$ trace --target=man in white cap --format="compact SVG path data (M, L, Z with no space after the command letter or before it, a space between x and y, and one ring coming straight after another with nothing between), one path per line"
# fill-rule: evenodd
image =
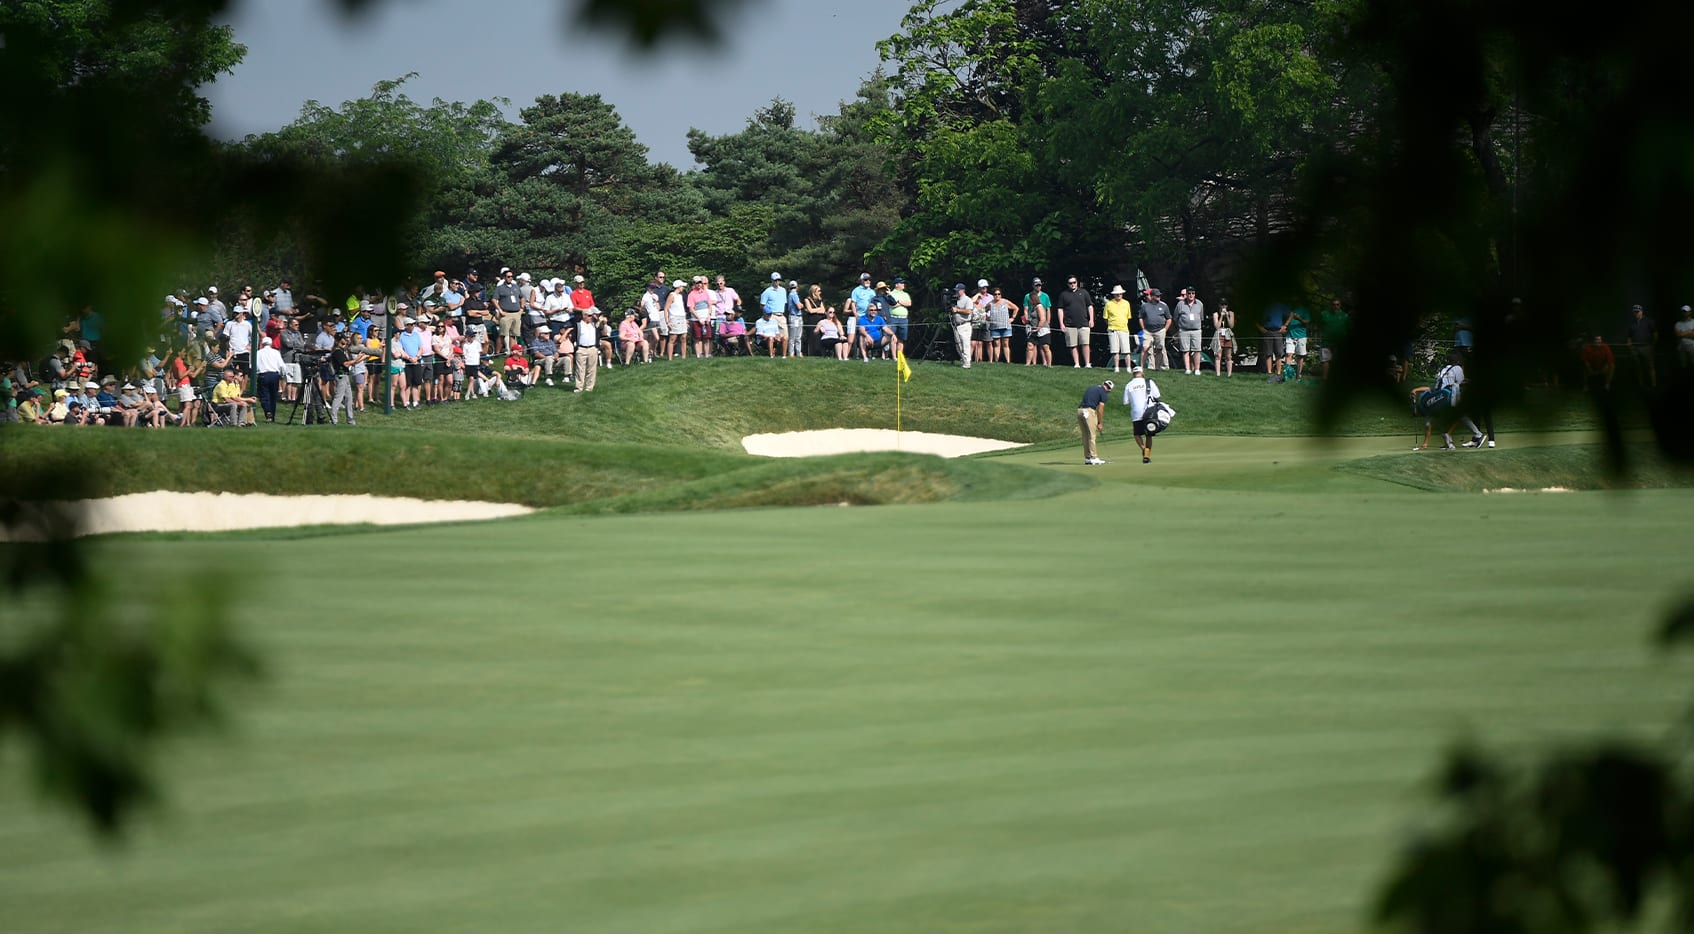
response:
M576 385L573 392L591 392L595 389L600 356L600 316L598 307L591 306L582 310L574 327Z
M275 348L269 337L262 337L260 341L260 347L255 358L256 385L259 402L267 422L274 422L283 374L284 360L279 350Z
M552 335L551 329L546 323L536 328L529 346L530 353L545 378L546 385L554 387L555 383L553 376L555 364L559 357L559 348Z
M870 303L877 293L871 284L872 278L868 272L862 272L857 286L851 291L851 298L855 307L853 313L855 317L863 317L867 311Z
M1123 396L1123 404L1129 407L1135 441L1143 454L1142 463L1149 463L1152 448L1153 432L1147 430L1147 421L1152 403L1158 401L1160 394L1156 382L1145 377L1143 367L1135 364L1131 370L1133 378L1126 384Z
M1677 358L1682 368L1694 367L1694 307L1687 304L1680 307L1680 316L1673 326L1677 345Z
M773 321L786 322L786 312L788 301L787 289L783 286L781 274L774 271L771 275L771 283L760 295L760 309L762 314L768 314Z

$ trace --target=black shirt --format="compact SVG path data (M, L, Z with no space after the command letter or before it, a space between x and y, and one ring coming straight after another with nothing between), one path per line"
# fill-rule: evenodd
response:
M1077 288L1064 290L1057 296L1057 304L1060 312L1062 326L1070 328L1089 327L1089 310L1093 303L1090 295L1085 289Z
M1095 409L1109 400L1109 391L1099 384L1090 387L1085 393L1079 407L1083 409Z

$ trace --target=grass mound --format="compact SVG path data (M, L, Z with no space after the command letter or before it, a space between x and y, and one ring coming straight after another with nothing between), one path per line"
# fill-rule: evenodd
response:
M485 401L364 420L459 434L541 437L739 450L741 438L749 434L837 428L895 428L895 373L890 363L811 359L719 358L621 367L605 375L594 394L575 394L561 387L536 387L515 405ZM1087 387L1111 377L1121 386L1128 376L1100 369L1030 368L1019 365L978 365L967 371L943 362L917 362L912 380L902 386L902 427L909 430L1000 439L1024 444L1076 440L1075 408ZM1245 436L1311 436L1322 386L1314 382L1268 385L1260 374L1221 378L1162 373L1154 375L1167 401L1180 412L1182 431L1195 434ZM1335 424L1335 435L1368 436L1403 432L1409 421L1400 393L1361 399ZM1590 428L1593 422L1580 397L1536 396L1532 418L1519 416L1515 422L1546 428Z
M1610 470L1604 446L1592 444L1453 452L1431 451L1368 458L1337 465L1340 470L1434 492L1476 492L1506 488L1536 490L1553 487L1575 490L1676 488L1694 486L1694 472L1665 461L1651 444L1639 443L1625 445L1627 467L1621 474Z
M750 466L659 489L579 504L567 511L583 514L688 511L760 507L909 504L954 501L1030 499L1051 496L1092 486L1094 482L1087 477L1019 465L889 452L802 459L760 460Z

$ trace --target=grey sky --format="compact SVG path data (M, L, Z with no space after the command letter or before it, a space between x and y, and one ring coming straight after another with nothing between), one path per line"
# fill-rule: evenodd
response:
M207 90L214 107L213 133L230 139L275 129L293 120L308 98L333 106L367 94L374 83L416 71L405 92L416 101L510 98L510 117L540 94L601 93L650 149L652 160L692 167L684 135L692 125L715 135L739 130L754 110L778 96L793 101L807 126L813 113L832 113L879 64L874 43L896 31L912 0L748 0L724 19L722 46L708 47L671 42L649 55L634 51L613 35L569 29L561 0L502 0L485 4L454 0L388 0L371 13L348 21L329 0L248 0L234 5L233 27L248 51L245 61Z

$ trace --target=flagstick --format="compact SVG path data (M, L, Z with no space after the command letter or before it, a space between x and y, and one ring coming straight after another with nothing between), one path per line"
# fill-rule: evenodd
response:
M901 451L901 432L902 428L901 413L902 398L901 385L902 380L899 366L894 367L894 373L896 380L896 392L897 400L896 417L897 451Z

